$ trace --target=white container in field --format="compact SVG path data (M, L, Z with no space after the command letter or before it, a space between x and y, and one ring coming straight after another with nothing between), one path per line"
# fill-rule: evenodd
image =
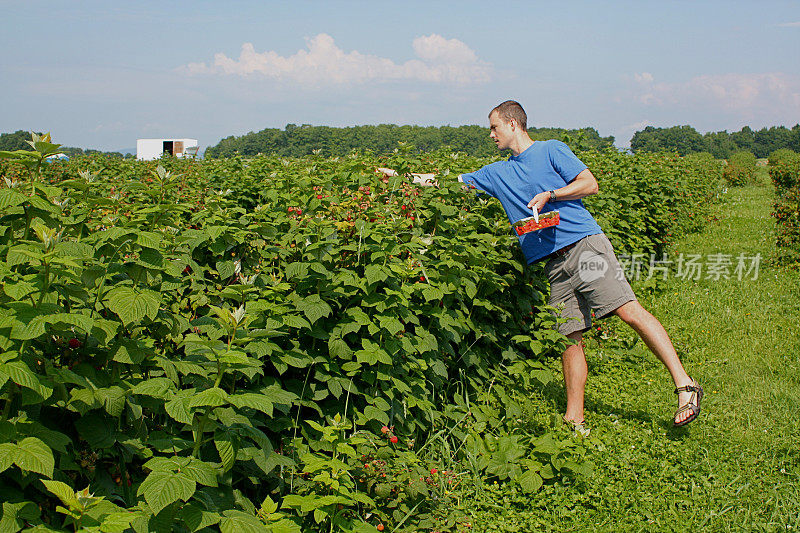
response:
M195 139L188 139L166 138L164 139L137 139L137 159L142 160L152 160L160 158L165 151L177 157L182 157L185 155L192 155L196 154L199 142Z

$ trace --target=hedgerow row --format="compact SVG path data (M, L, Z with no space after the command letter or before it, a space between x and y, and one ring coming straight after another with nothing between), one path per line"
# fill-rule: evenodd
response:
M545 305L547 289L541 266L525 266L500 205L461 188L454 177L487 161L443 152L413 158L401 152L378 161L367 156L233 159L198 162L167 159L154 163L92 158L46 163L59 148L47 136L33 139L31 151L6 152L0 196L0 350L0 481L4 526L13 531L27 526L112 531L200 530L208 527L227 531L374 530L377 524L455 530L463 520L448 497L462 472L441 468L442 460L487 479L519 484L528 491L590 472L581 444L525 423L525 388L552 379L541 359L566 347ZM661 253L671 241L702 226L719 189L721 170L712 160L610 152L582 154L600 182L601 192L588 205L622 253ZM438 172L440 187L419 188L403 175L422 170ZM382 178L374 173L376 165L399 169L399 177Z

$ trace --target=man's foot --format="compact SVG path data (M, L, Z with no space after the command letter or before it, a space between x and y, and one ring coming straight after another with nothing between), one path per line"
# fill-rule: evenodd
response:
M700 405L703 395L703 389L693 378L690 384L676 388L674 393L679 394L679 408L674 416L674 427L680 427L685 425L696 419L700 412Z
M572 420L567 419L566 417L562 417L562 420L576 433L582 437L588 437L591 431L590 429L585 426L585 422L583 419L579 422Z

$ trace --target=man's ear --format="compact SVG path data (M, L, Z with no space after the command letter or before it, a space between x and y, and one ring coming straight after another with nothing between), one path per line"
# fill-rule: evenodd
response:
M509 120L509 124L511 127L512 131L515 131L518 126L518 124L516 120L512 118L512 119Z

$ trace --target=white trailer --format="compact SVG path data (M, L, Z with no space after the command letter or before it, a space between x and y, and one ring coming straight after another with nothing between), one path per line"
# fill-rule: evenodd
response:
M137 159L142 160L152 160L160 158L164 152L180 157L187 155L193 155L197 153L198 143L197 139L181 139L172 138L168 139L137 139Z

